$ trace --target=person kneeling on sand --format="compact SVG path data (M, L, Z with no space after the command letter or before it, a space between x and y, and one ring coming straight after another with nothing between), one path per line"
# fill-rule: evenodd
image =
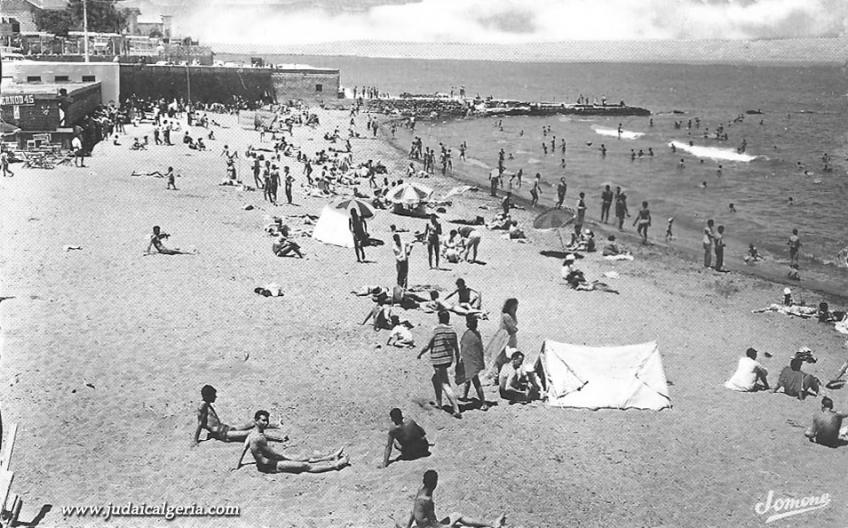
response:
M217 391L212 385L204 385L201 390L201 394L203 401L197 409L197 426L194 433L192 445L198 445L200 441L200 432L205 429L208 433L207 439L213 439L225 442L242 441L247 438L249 431L253 429L255 424L251 422L235 426L228 425L221 422L213 405L217 398ZM284 442L288 441L288 436L278 437L268 437L273 441ZM275 429L280 427L274 424L269 424L268 429Z
M430 444L427 439L425 430L412 419L404 418L400 409L394 407L390 412L390 417L393 423L388 432L388 437L381 468L387 467L390 462L390 458L393 447L398 449L401 453L398 460L412 460L428 456Z
M158 253L167 255L186 254L191 254L177 249L168 249L162 244L162 240L171 237L168 233L161 232L160 226L153 226L149 241L149 243L145 253L148 255L152 253L151 248L155 248Z
M748 348L745 356L739 359L737 370L727 382L723 385L729 389L741 392L751 392L770 389L767 380L767 370L760 363L756 361L758 352L755 348Z
M501 398L505 399L512 403L521 402L527 402L540 399L541 388L534 372L528 370L523 366L524 354L519 351L515 351L510 357L510 361L502 366L499 375L499 390Z
M506 516L502 514L492 524L468 518L459 513L453 513L440 521L436 518L433 494L438 482L438 473L434 470L427 470L423 476L423 485L419 490L415 497L411 514L405 528L413 528L413 523L416 528L440 528L445 526L458 527L500 528L504 526ZM396 528L404 528L399 523L395 522Z
M833 411L833 402L830 397L822 397L821 407L821 411L814 414L812 424L805 432L805 436L812 442L831 447L848 444L848 428L842 428L843 419L848 417L848 413L838 413Z
M386 344L401 348L415 348L414 338L410 330L411 324L409 321L405 321L401 322L399 316L393 315L391 317L391 331Z
M311 457L286 455L273 449L268 443L265 431L269 426L269 413L264 410L260 410L255 413L254 419L255 427L249 434L245 442L245 446L236 468L241 467L241 462L248 448L255 459L259 471L265 473L318 473L342 469L350 463L348 458L341 448L327 455Z

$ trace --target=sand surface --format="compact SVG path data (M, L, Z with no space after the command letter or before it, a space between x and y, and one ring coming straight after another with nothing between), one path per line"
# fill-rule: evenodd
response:
M52 505L38 526L105 526L102 519L63 519L62 506L130 503L241 506L238 519L179 518L172 526L391 526L390 517L405 521L424 469L438 469L437 513L457 511L488 519L505 510L513 526L723 527L764 525L754 508L773 489L776 498L831 494L831 505L781 522L845 526L848 448L830 449L809 444L801 432L820 402L769 394L737 394L721 387L748 345L775 356L761 359L773 381L798 346L811 346L820 360L805 370L827 380L847 357L842 338L827 324L750 311L780 300L782 286L733 273L706 271L655 248L635 248L636 261L610 263L593 254L578 263L590 280L614 269L622 278L608 281L622 293L574 292L561 283L558 260L538 254L543 249L561 249L556 234L531 229L532 212L518 213L532 243L519 244L485 231L479 257L487 264L447 264L442 271L428 269L425 248L416 245L411 257L410 284L433 284L449 289L459 276L480 292L493 317L480 325L485 342L494 333L503 300L518 297L519 347L534 359L544 339L602 346L658 340L674 407L663 411L589 411L500 404L486 412L471 409L460 421L427 403L433 400L429 359L416 360L414 351L385 347L386 334L358 324L373 304L348 292L365 284L390 285L396 277L388 232L390 223L420 231L426 222L381 212L369 222L370 232L388 245L366 249L370 264L356 264L354 251L302 239L306 260L276 258L263 228L265 215L318 214L327 200L303 196L301 165L288 158L297 180L294 205L268 206L260 194L216 185L225 174L221 146L258 145L258 133L238 129L232 116L214 117L225 125L207 153L190 151L182 145L132 152L127 145L99 144L86 168L61 167L51 171L18 169L15 178L1 180L2 236L0 295L16 297L0 304L3 345L0 361L0 397L4 424L19 423L13 490L26 500L21 519L27 523L46 505ZM295 451L325 450L344 445L351 456L352 468L320 475L263 475L250 466L232 472L241 446L211 441L190 448L200 387L208 382L218 388L217 412L226 423L241 423L262 407L284 421ZM420 423L436 444L431 457L379 469L391 407L397 406ZM355 162L381 159L399 179L407 161L382 140L353 139ZM484 189L458 197L441 220L493 215L497 205ZM320 129L295 129L294 142L310 153L326 147L322 134L347 120L346 112L322 112ZM167 245L199 251L198 255L141 256L154 223L173 235ZM181 172L176 191L166 191L163 179L129 176L133 170L161 170L170 164ZM425 344L436 316L409 310L417 345ZM148 526L165 523L160 518L112 518L109 526ZM285 287L283 298L261 298L252 289L273 281ZM848 410L848 388L831 392L838 410ZM429 179L439 197L455 184L449 180ZM797 291L810 304L818 297Z

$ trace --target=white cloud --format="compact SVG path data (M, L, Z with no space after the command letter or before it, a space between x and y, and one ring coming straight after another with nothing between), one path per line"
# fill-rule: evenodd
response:
M425 0L407 3L379 3L375 0L309 2L301 0L206 0L196 3L184 2L174 22L182 32L209 42L284 46L339 41L381 41L502 43L506 44L579 40L729 39L788 38L834 36L848 34L848 0L436 0Z

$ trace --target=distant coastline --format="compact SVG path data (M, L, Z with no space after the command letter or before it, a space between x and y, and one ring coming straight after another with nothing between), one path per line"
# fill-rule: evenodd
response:
M351 41L283 46L209 43L218 55L266 55L275 54L300 55L354 56L376 58L397 58L443 60L469 60L523 62L661 63L704 64L827 65L842 65L848 63L848 38L744 40L695 40L685 41L657 40L635 41L575 41L523 44L444 43Z

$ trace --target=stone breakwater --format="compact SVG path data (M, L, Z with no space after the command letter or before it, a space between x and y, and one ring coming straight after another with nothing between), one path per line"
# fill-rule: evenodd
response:
M443 98L431 96L403 95L397 98L367 99L363 101L368 111L398 116L426 118L497 116L540 116L559 115L612 116L647 116L652 114L648 109L624 105L583 105L560 103L532 103L513 100L476 100L457 98Z

